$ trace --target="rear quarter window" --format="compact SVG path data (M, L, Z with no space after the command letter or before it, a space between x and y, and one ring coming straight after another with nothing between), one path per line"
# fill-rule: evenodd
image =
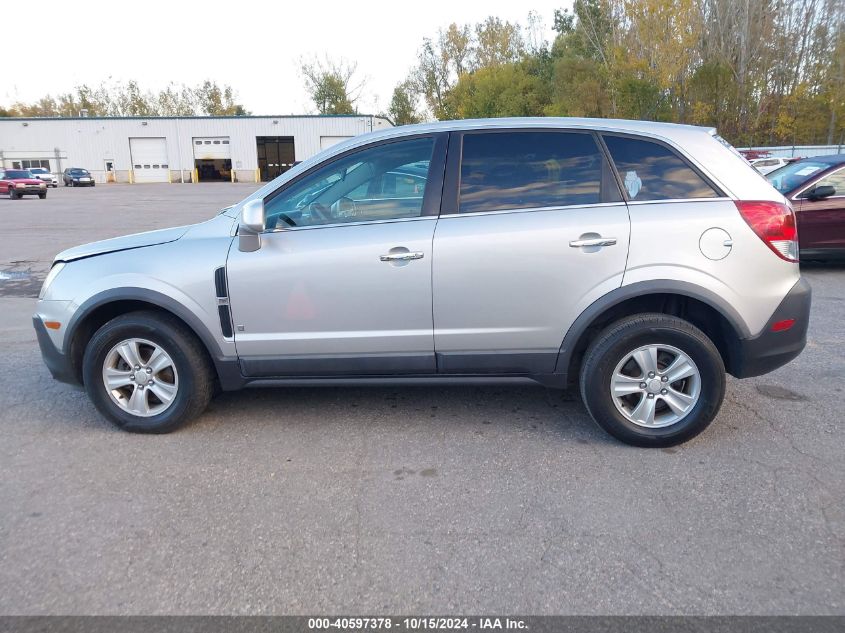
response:
M647 140L620 136L602 135L630 200L637 201L714 198L722 195L702 177L682 158L666 146Z

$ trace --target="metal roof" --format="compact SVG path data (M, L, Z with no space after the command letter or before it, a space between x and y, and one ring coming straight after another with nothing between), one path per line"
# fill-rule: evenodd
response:
M579 129L639 133L671 139L681 143L684 137L697 136L703 133L714 134L716 128L673 123L633 120L594 118L556 117L513 117L511 118L467 119L440 121L381 129L351 139L340 145L356 145L366 141L403 136L420 133L505 128L532 128L547 129L551 128L572 129Z
M819 155L800 159L796 162L810 161L820 163L824 163L834 165L841 163L845 163L845 154L831 154L829 155Z

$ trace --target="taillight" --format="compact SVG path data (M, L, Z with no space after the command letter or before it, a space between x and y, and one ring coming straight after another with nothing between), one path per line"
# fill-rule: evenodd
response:
M792 208L782 203L767 201L736 201L735 203L743 218L759 237L773 252L786 261L797 262L799 258L798 238L795 215Z

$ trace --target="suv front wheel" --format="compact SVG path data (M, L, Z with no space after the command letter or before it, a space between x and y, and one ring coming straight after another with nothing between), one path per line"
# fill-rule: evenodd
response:
M134 312L114 318L99 329L87 345L83 360L83 378L86 391L100 413L123 430L146 433L167 433L203 412L213 393L214 378L208 357L200 341L175 318L154 312Z
M598 335L586 352L580 375L581 394L588 411L598 424L617 439L633 445L647 447L664 447L682 443L701 433L718 414L725 392L725 369L721 356L712 341L699 329L687 321L669 315L648 313L635 315L614 323Z

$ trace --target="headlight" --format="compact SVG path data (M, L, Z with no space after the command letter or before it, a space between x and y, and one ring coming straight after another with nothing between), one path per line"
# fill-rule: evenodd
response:
M26 186L26 184L24 183L16 183L15 186L17 188L25 188Z
M46 187L46 183L42 182L40 185L41 188L45 188Z
M57 277L66 265L64 262L59 262L53 265L45 279L41 289L39 293L39 299L42 299L46 293L49 287Z

